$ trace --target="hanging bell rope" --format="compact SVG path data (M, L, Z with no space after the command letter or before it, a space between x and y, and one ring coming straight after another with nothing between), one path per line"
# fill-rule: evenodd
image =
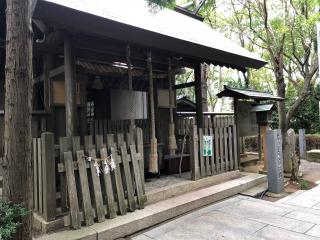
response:
M168 145L169 153L171 156L175 155L177 148L177 146L175 134L175 127L173 113L174 100L173 99L174 96L173 91L173 80L172 73L171 60L172 59L168 58L168 73L169 91L169 104L170 114L169 133L169 137L168 141L169 147Z
M157 142L157 140L155 134L155 117L154 96L153 76L152 69L152 61L151 52L148 52L147 60L147 64L149 83L149 89L150 107L151 133L150 145L149 166L149 172L153 173L157 173L159 172L158 165Z

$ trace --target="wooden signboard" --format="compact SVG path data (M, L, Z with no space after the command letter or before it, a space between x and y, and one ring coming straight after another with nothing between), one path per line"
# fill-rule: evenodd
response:
M157 92L158 107L163 108L170 108L169 95L169 90L167 89L158 89ZM173 93L172 96L172 103L175 103L175 97ZM175 106L175 104L173 104L173 109Z
M236 113L238 117L238 121L239 127L238 126L239 132L239 136L242 137L249 136L253 136L258 134L258 126L257 122L256 113L251 111L252 106L252 102L239 101L238 104L238 108Z
M53 79L51 80L50 99L50 105L53 106L64 106L65 104L65 83L63 80ZM78 81L76 84L76 99L77 105L80 105L81 103L81 97L80 84Z

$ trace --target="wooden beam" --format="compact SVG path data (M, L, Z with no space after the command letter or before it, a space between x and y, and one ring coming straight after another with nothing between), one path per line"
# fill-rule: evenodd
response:
M61 66L60 66L49 71L48 77L51 78L64 73L64 70L65 66L63 65ZM44 74L43 74L39 76L34 78L34 84L42 82L46 79L45 74ZM45 73L45 71L43 72Z
M50 111L49 103L50 99L49 100L50 92L49 94L50 84L50 77L51 73L50 69L52 68L53 62L53 55L51 54L45 54L43 58L43 76L42 80L44 81L44 107L45 111ZM40 79L41 81L41 78Z
M194 80L193 82L189 82L175 85L174 88L175 89L181 89L190 87L194 87L196 84Z
M64 57L65 79L65 95L66 129L66 133L67 137L71 137L74 136L75 132L76 108L76 92L75 69L75 58L72 40L70 36L66 33L64 37Z
M111 56L114 59L119 59L115 61L126 62L126 58L124 50L126 46L126 44L108 40L102 39L98 39L82 35L78 35L76 41L75 39L74 48L77 49L77 54L83 51L88 53L88 51ZM140 47L135 46L131 46L131 59L134 66L136 62L145 63L145 55L147 50ZM50 44L36 44L34 47L35 51L42 52L53 52L57 54L60 54L64 51L56 45ZM157 64L162 65L166 69L168 55L164 53L158 52L153 52L153 65L154 69ZM181 67L187 67L192 68L195 66L194 63L187 60L178 56L180 58L175 58L173 55L172 60L172 68Z
M196 120L198 128L202 128L203 126L203 115L202 96L202 90L201 71L201 67L200 63L195 67L194 71L195 81L195 86L196 104Z
M49 75L50 79L51 78L64 73L65 71L65 65L62 65L54 69L50 70Z

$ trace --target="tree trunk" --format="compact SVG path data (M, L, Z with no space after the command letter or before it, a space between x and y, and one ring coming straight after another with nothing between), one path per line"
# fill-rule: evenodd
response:
M4 143L5 147L4 158L4 198L10 201L15 202L23 203L28 210L32 210L32 181L31 146L31 121L33 80L32 73L32 40L31 9L31 0L7 0L6 19L7 26L6 39L6 56L5 77L6 81L5 86L5 120ZM32 215L31 213L22 219L23 225L19 227L14 239L32 239Z
M289 127L289 122L292 117L294 112L303 101L306 98L307 94L303 92L298 99L295 104L297 106L291 106L289 113L286 113L285 101L278 102L279 126L281 130L283 143L282 145L283 153L283 160L284 172L291 175L291 180L296 181L298 180L299 164L298 158L295 155L295 150L293 153L290 145L287 132ZM277 87L277 93L279 97L285 98L285 94L286 86L284 79L283 70L283 60L278 58L274 67L274 71L276 79ZM308 93L308 88L306 90Z
M208 89L208 79L209 65L206 64L206 63L202 63L204 64L201 64L201 77L202 95L202 104L203 112L208 112L208 99L207 95Z

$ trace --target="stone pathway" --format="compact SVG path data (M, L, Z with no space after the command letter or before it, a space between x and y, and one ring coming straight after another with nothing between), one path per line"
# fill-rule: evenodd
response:
M131 238L133 240L206 240L210 239L239 240L256 240L260 239L293 240L307 240L320 239L320 186L307 191L299 191L277 202L271 202L239 195L201 209L188 214L147 231Z

